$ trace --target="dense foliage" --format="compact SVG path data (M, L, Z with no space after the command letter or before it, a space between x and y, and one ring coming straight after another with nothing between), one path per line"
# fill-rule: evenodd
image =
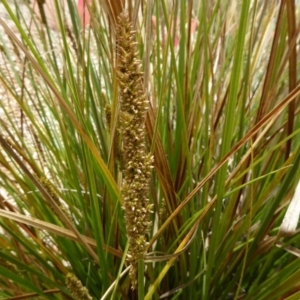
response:
M87 6L85 19L72 0L52 0L54 16L40 0L35 11L27 2L2 0L2 7L10 22L0 19L0 82L1 88L0 109L0 299L167 299L245 299L249 300L300 299L300 239L296 229L299 215L299 192L293 197L300 175L299 53L299 1L263 1L257 0L215 1L124 1L94 0Z

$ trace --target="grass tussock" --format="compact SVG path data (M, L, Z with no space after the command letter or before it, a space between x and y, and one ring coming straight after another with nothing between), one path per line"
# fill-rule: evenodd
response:
M53 27L43 1L39 1L39 13L34 12L29 4L2 0L1 11L7 20L0 19L0 244L0 299L7 299L159 299L243 299L248 300L299 299L300 240L297 227L299 216L300 143L299 84L299 5L297 1L90 1L84 19L73 0L53 1L56 21Z

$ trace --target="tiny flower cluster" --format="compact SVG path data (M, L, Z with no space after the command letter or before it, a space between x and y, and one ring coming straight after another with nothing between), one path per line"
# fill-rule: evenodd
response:
M41 177L35 176L36 178L39 182L44 188L47 192L52 198L63 212L70 221L73 222L73 219L71 215L69 210L63 205L61 203L53 185L49 179L45 177ZM52 206L51 208L54 213L56 213Z
M20 271L16 265L12 263L1 258L0 259L0 266L1 266L9 270L10 271L19 275L22 276L21 272Z
M146 251L147 243L147 236L151 228L150 215L152 208L148 198L149 190L149 184L153 162L153 157L147 153L145 141L145 118L148 107L148 101L145 92L143 82L143 74L141 71L141 62L137 59L138 55L136 47L136 34L132 27L127 15L123 12L119 17L116 31L117 47L117 74L119 87L120 103L120 130L122 137L122 150L123 169L122 194L124 202L124 206L126 227L129 244L129 249L128 260L131 264L130 275L133 289L136 285L136 264L137 260L143 258Z
M72 273L68 273L65 278L66 285L68 289L76 299L81 300L92 300L92 297L90 296L88 291L86 287L84 287L79 279Z

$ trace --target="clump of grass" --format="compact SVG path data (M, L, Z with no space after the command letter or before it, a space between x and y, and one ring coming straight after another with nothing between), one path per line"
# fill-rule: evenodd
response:
M0 126L0 241L2 248L0 252L0 298L87 299L299 299L300 238L297 233L300 148L298 36L299 3L291 1L194 1L151 1L141 3L137 1L92 1L89 6L90 26L83 28L74 1L66 0L69 16L65 17L58 0L54 1L57 12L57 27L55 31L22 4L2 0L2 5L10 19L6 22L1 19L0 52L1 119Z

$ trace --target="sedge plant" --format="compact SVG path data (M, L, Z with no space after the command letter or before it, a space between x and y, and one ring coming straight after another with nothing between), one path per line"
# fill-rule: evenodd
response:
M107 0L79 1L67 0L37 1L37 10L27 1L2 0L1 8L7 19L0 18L0 84L1 88L0 109L0 299L243 299L248 300L299 299L300 240L297 228L299 213L300 144L299 83L299 1L275 1L245 0L227 1ZM51 1L55 14L50 21L47 6Z

